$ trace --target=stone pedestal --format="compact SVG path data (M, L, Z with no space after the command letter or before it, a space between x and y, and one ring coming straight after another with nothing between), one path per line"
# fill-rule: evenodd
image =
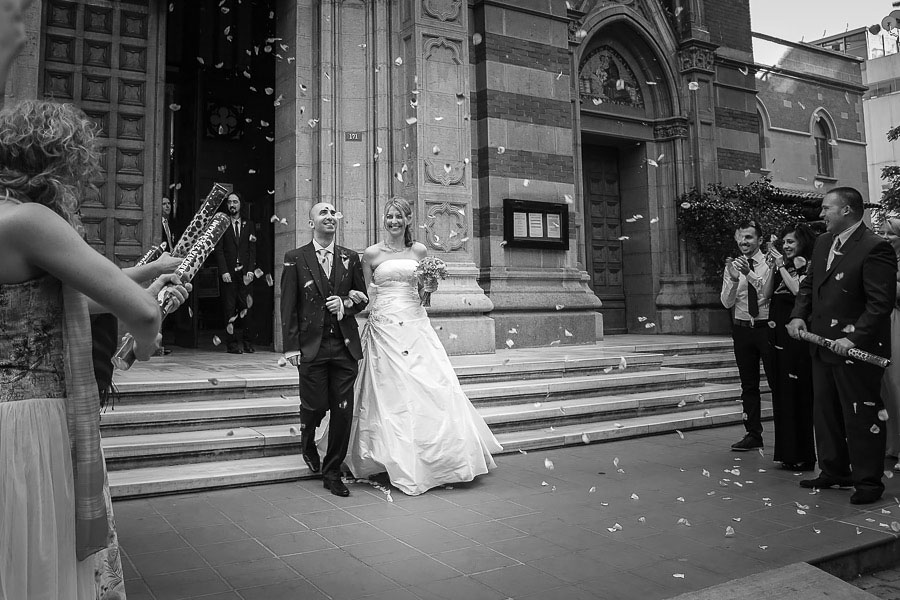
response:
M720 290L712 285L698 280L694 275L668 275L660 277L660 290L656 300L657 308L657 321L659 333L704 334L727 334L731 332L730 314L720 303Z

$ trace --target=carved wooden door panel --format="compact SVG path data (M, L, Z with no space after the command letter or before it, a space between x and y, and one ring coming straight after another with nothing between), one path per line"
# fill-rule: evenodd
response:
M96 182L98 192L82 200L81 211L87 241L101 253L123 266L131 265L150 242L154 233L155 198L162 196L161 183L154 176L157 170L157 110L158 20L155 0L127 0L115 1L93 0L45 0L42 49L41 92L45 98L74 103L85 111L100 127L104 169L102 179Z
M622 242L619 238L621 233L618 151L612 148L585 146L583 156L585 198L587 262L594 292L603 302L604 331L608 333L625 333L626 329Z

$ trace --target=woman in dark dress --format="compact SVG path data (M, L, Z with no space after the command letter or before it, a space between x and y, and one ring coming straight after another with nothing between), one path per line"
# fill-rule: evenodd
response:
M772 390L775 436L774 460L781 462L784 469L799 471L813 470L816 460L813 430L813 399L811 361L808 345L789 336L786 329L800 282L804 278L816 237L806 224L799 223L788 227L781 233L782 254L775 247L780 241L771 244L767 258L770 268L770 276L764 286L762 295L770 299L769 321L771 342L775 349L775 358L770 386Z

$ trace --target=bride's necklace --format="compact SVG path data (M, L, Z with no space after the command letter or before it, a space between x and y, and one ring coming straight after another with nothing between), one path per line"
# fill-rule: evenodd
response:
M383 241L382 244L383 248L388 251L392 253L398 253L402 252L406 250L406 248L404 248L398 249L391 246L385 241Z

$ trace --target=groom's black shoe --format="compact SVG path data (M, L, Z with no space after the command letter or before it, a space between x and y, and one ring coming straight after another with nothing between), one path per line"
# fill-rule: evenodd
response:
M321 466L317 448L316 448L312 432L308 433L304 428L301 433L301 456L312 474L319 473Z
M349 490L339 477L327 477L323 479L323 487L328 490L334 495L342 497L346 497L350 495Z

